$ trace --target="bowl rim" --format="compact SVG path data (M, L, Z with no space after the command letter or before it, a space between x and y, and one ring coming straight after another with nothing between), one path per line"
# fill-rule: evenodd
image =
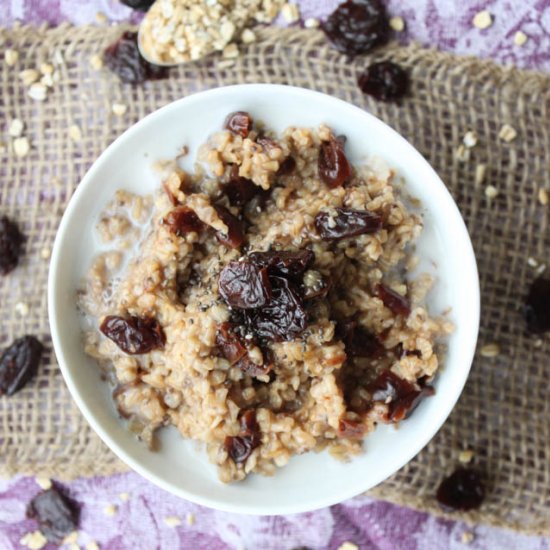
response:
M68 204L57 230L51 257L48 280L48 317L54 351L65 382L80 411L95 432L114 454L133 470L162 489L192 502L222 511L255 515L268 515L298 513L316 510L342 502L376 486L404 467L435 437L451 413L462 392L470 371L477 343L480 319L480 291L477 264L471 240L459 209L444 183L429 163L414 146L390 126L366 110L334 96L305 88L278 84L255 83L225 86L197 92L172 102L150 113L125 130L95 160L79 183ZM301 505L299 499L292 505L272 505L270 509L258 511L251 505L229 505L212 498L188 491L161 478L127 453L96 418L95 414L84 402L71 371L60 337L60 326L57 303L59 292L56 284L62 246L75 206L104 161L115 153L120 144L161 113L178 110L183 103L191 105L209 96L223 96L229 90L245 89L264 93L267 88L280 94L290 93L305 97L320 96L344 107L355 111L358 117L368 118L371 125L383 126L427 168L435 185L439 185L448 196L457 215L456 231L457 237L465 245L464 260L467 267L464 271L472 283L471 309L469 330L471 345L470 350L463 350L461 363L463 367L459 383L456 387L454 397L446 402L432 426L409 452L405 453L394 470L381 476L367 489L360 486L340 493L335 497L318 498L314 505Z

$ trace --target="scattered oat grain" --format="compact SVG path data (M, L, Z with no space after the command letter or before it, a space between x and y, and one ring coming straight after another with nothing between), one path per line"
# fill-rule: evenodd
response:
M169 527L176 527L182 524L181 519L175 516L169 516L164 518L164 523Z
M405 23L403 18L399 16L394 16L396 17L391 17L389 21L390 28L397 32L401 32L403 31L405 27Z
M127 111L127 105L120 103L113 103L112 106L112 111L115 115L119 116L123 116Z
M318 19L314 18L307 18L304 22L304 27L307 28L317 28L320 26L320 22Z
M467 449L468 450L462 450L459 454L458 459L460 463L466 464L470 463L473 458L474 454L475 453L471 450Z
M514 35L514 39L513 40L515 45L519 46L523 46L527 41L528 37L525 33L521 31L517 31Z
M106 14L104 12L100 11L98 11L95 15L96 22L99 24L104 24L108 22L108 18Z
M8 66L14 66L17 62L19 57L19 53L15 50L11 49L6 49L4 53L4 57L5 61Z
M126 492L124 492L119 494L119 499L124 502L125 502L129 501L130 497L130 495Z
M195 515L192 513L190 512L186 514L186 522L188 526L191 526L195 524Z
M26 156L30 150L30 145L29 141L27 137L20 137L13 140L13 149L16 156L21 158Z
M47 87L42 83L36 83L32 84L29 89L28 93L29 97L30 97L36 101L45 101L47 94Z
M74 124L69 127L68 133L70 138L75 142L79 142L82 138L82 134L81 130L79 126L75 124Z
M97 542L92 540L86 544L86 550L99 550L99 546Z
M54 68L52 64L48 63L42 63L40 66L40 72L44 75L50 75L54 72Z
M12 120L9 126L8 131L9 135L14 138L19 137L22 135L24 127L24 123L19 119L18 120L17 118Z
M461 162L465 162L469 160L470 156L470 151L462 144L457 147L455 154L456 159Z
M52 88L54 83L53 74L44 74L40 80L40 83L47 87L48 88Z
M239 56L239 51L237 45L233 43L231 43L224 47L222 55L223 55L223 58L230 59L231 59L235 58Z
M26 69L19 72L19 77L23 84L27 87L36 82L40 77L40 72L35 69Z
M461 542L464 544L470 544L474 539L474 533L470 531L464 531L461 536Z
M347 541L346 541L337 549L340 550L358 550L358 546L354 543Z
M504 124L501 128L498 137L502 140L506 142L510 142L514 140L517 136L517 132L512 126L508 124Z
M246 29L242 32L241 37L241 39L243 43L248 44L252 43L256 41L256 37L255 33L251 30L250 29Z
M109 504L103 510L105 515L112 517L116 515L118 511L118 507L117 506L113 504Z
M15 306L15 312L22 317L24 317L28 316L29 312L29 307L26 303L22 302L18 302Z
M477 28L481 29L485 29L491 26L493 22L492 16L488 10L482 10L475 15L472 21L473 25Z
M542 264L535 270L536 275L542 275L546 269L546 264Z
M485 189L485 196L490 199L493 199L497 197L499 193L498 189L495 186L491 185L487 185Z
M73 531L67 535L63 538L63 544L68 544L68 545L77 543L79 534L78 531Z
M50 258L51 254L51 250L49 247L45 247L41 249L40 254L41 258L46 260Z
M475 174L475 184L480 186L483 182L485 178L486 170L486 165L482 163L476 165Z
M217 68L220 69L224 69L229 68L235 65L236 62L235 59L226 59L219 61L217 64Z
M52 486L52 482L50 478L42 476L37 476L35 479L36 483L44 490L49 490ZM16 307L17 309L17 304Z
M463 138L463 144L468 148L473 148L477 143L478 139L477 134L473 131L467 131Z
M57 66L63 65L65 61L64 59L63 52L59 49L54 50L53 59L54 64L59 65Z
M95 70L100 70L103 66L103 61L102 57L98 54L94 54L90 59L90 66Z
M492 358L498 356L500 352L500 348L498 344L494 343L489 343L481 347L480 352L481 356L488 358Z
M535 268L539 265L537 260L536 259L532 257L528 257L527 262L527 264L531 267Z
M544 206L548 205L549 201L549 195L548 190L544 188L540 188L538 191L538 200L540 204Z
M285 3L281 9L281 14L284 19L287 23L294 23L300 20L300 13L298 5L293 3Z
M20 544L32 550L39 550L43 548L48 542L45 536L38 530L31 533L26 534L19 540Z

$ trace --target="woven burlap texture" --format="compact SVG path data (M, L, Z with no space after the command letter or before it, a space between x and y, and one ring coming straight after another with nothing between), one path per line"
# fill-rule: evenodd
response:
M19 60L13 68L0 63L0 118L7 149L0 162L0 212L17 220L28 237L26 255L19 269L0 280L1 347L24 334L36 334L48 347L38 377L16 396L0 398L0 474L38 473L64 479L82 475L111 474L126 467L105 447L80 414L65 385L52 352L47 319L46 286L48 267L47 252L51 249L59 221L76 185L101 151L135 121L171 101L200 90L228 84L258 82L282 83L311 88L345 99L375 114L405 136L434 166L456 199L472 236L480 270L482 294L482 320L479 344L498 343L502 351L496 358L484 358L477 354L468 383L451 417L430 444L404 468L369 494L384 499L441 514L433 495L440 480L457 466L460 451L467 448L474 450L473 465L487 475L488 496L480 511L455 517L506 526L525 531L550 533L550 418L548 342L525 334L521 311L522 301L536 270L527 263L529 256L545 263L550 249L549 210L537 201L538 186L548 185L550 138L550 77L500 68L488 62L409 47L392 46L374 53L372 58L390 58L409 68L412 78L411 95L400 104L379 103L360 93L355 79L371 58L346 59L329 47L319 31L263 29L257 42L245 48L233 67L218 68L219 57L173 69L169 79L137 86L121 84L113 74L91 69L90 58L119 35L123 27L60 27L53 29L20 28L0 31L3 42L19 52ZM56 60L60 77L44 102L32 101L18 75L19 71ZM6 127L15 118L23 120L32 149L23 159L14 155ZM477 132L479 141L466 161L457 160L456 151L468 129ZM517 138L508 144L497 137L505 122L517 129ZM477 164L486 164L485 182L476 184L475 174ZM129 108L123 117L112 114L112 103L123 103ZM81 141L70 139L68 128L75 123L82 131ZM500 191L497 197L489 200L483 191L489 183ZM16 313L19 301L30 306L27 317Z

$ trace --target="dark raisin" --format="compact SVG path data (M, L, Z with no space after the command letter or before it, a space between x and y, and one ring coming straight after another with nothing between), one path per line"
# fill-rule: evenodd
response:
M252 128L253 121L250 115L246 112L239 111L229 114L227 117L224 124L224 128L228 130L232 133L240 136L246 138Z
M401 98L407 93L409 79L406 71L396 64L388 61L371 64L358 78L358 83L359 87L363 93L370 95L379 100L386 101L393 101Z
M231 307L242 309L256 308L264 306L271 299L271 286L266 268L245 261L239 262L233 262L229 263L220 273L218 284L220 294L226 303Z
M291 174L294 170L296 166L296 161L292 156L288 156L281 162L277 174L279 176L283 176Z
M20 231L17 225L6 216L0 217L0 274L5 275L12 271L16 267L23 252L23 246L25 241L25 237Z
M335 217L327 212L319 212L316 216L314 222L317 232L323 240L339 240L364 234L369 234L374 233L382 228L382 219L378 215L368 211L363 211L351 209L337 208Z
M371 333L352 319L337 323L336 336L344 342L347 357L378 358L383 355L385 349L377 337Z
M226 322L219 325L216 337L216 343L222 354L232 365L239 361L243 356L247 355L246 347L243 345L238 335L234 333L234 328L233 324L229 322Z
M339 5L322 25L323 31L336 49L348 55L353 56L368 52L374 47L387 42L389 35L388 23L385 8L380 0L349 0Z
M135 10L146 12L151 6L155 0L120 0L123 4Z
M272 287L272 296L269 302L261 308L247 312L247 323L251 331L261 338L272 341L288 341L293 339L303 332L306 326L306 314L300 296L292 283L285 278L272 276L270 280Z
M381 283L376 286L376 294L381 299L385 306L391 310L394 314L408 317L410 313L410 304L407 298Z
M141 83L147 80L158 80L168 77L168 71L166 68L157 66L150 63L141 56L137 41L137 32L125 31L118 40L107 48L104 53L104 59L106 66L124 82L135 84Z
M466 511L479 508L485 497L485 488L483 480L479 473L473 470L464 468L457 468L451 475L443 480L439 486L436 497L441 507L448 511L453 511L457 510Z
M352 173L352 168L345 154L343 143L332 136L329 141L323 141L320 147L318 161L318 168L319 176L325 184L332 188L343 185L350 177Z
M388 409L387 420L395 423L408 418L424 396L429 396L434 394L434 388L427 385L421 388L403 379L391 371L388 370L381 373L376 380L369 385L367 389L371 394L373 401L388 403Z
M224 446L230 457L236 463L240 463L245 461L249 457L253 450L261 444L261 435L259 426L256 420L256 413L252 410L246 410L241 414L240 421L240 433L236 436L227 436L224 442Z
M217 239L223 244L231 248L239 248L246 240L244 225L242 221L235 216L226 208L219 205L214 206L214 207L219 217L228 228L228 233L226 234L218 231L216 234Z
M303 249L296 251L276 251L276 250L261 252L253 252L248 255L248 260L258 266L267 268L270 275L279 275L284 277L297 278L301 276L311 266L315 260L315 255L310 249Z
M550 279L538 278L532 283L527 296L524 307L524 314L527 325L527 330L532 333L537 334L550 331Z
M4 352L0 359L0 395L6 395L10 396L22 389L36 374L43 350L43 344L33 336L25 336L15 340Z
M147 317L143 318L135 316L131 316L126 318L118 316L106 316L100 326L100 330L103 334L114 342L123 351L128 354L134 355L147 353L155 349L161 349L164 347L166 340L164 332L158 321L152 317Z
M360 422L348 419L343 419L339 421L338 434L340 437L355 438L362 438L365 432L365 426Z
M242 206L257 196L261 196L265 200L269 193L253 183L250 179L239 176L239 167L236 165L232 165L221 188L228 198L231 205L236 206Z
M193 232L199 233L205 230L208 227L202 222L191 208L184 206L178 206L168 213L163 220L163 222L171 232L181 237L188 233Z
M53 487L45 491L39 493L32 499L27 508L27 517L34 519L38 522L40 530L48 540L53 543L61 543L63 538L78 528L80 511L76 503L63 494L59 489Z

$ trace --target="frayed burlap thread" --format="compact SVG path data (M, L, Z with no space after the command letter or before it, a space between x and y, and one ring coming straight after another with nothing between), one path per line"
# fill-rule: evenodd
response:
M16 66L0 65L0 123L7 148L0 162L0 212L16 219L28 237L25 257L17 271L0 280L1 346L26 333L41 337L48 349L37 378L12 398L0 398L0 473L6 477L18 473L46 474L60 479L122 471L126 467L102 444L79 413L64 384L51 349L47 318L46 287L48 268L47 251L51 249L59 220L76 185L101 151L131 124L171 101L200 90L228 84L259 82L281 83L312 88L345 99L375 114L410 140L438 171L459 205L473 239L480 270L482 302L480 345L497 342L502 350L497 357L486 358L477 353L470 378L455 411L431 443L401 471L369 493L376 497L441 514L433 496L439 481L456 467L461 449L473 449L472 465L487 475L488 497L478 512L452 516L526 531L550 534L550 457L549 340L527 335L520 308L536 269L527 260L532 256L539 265L550 261L549 207L537 202L538 187L550 187L550 77L501 67L482 61L411 47L390 46L366 58L347 60L329 47L320 32L270 28L259 31L257 42L246 47L232 67L221 68L217 57L172 69L170 79L137 86L123 85L111 73L91 69L90 58L115 39L125 27L59 27L51 30L24 27L0 31L0 42L20 52ZM398 104L379 103L361 94L356 85L357 74L373 59L391 58L409 69L412 81L410 96ZM55 60L60 77L43 103L32 100L17 75L21 70ZM15 118L23 120L32 147L27 157L14 156L6 125ZM457 159L456 150L468 130L476 131L479 140L466 161ZM516 129L517 137L509 143L498 138L503 123ZM112 103L126 104L129 110L121 117L112 113ZM71 140L67 129L77 124L82 132L82 140ZM485 181L475 180L476 165L486 164ZM490 200L484 193L486 185L494 185L499 194ZM28 316L17 314L18 302L29 306Z

